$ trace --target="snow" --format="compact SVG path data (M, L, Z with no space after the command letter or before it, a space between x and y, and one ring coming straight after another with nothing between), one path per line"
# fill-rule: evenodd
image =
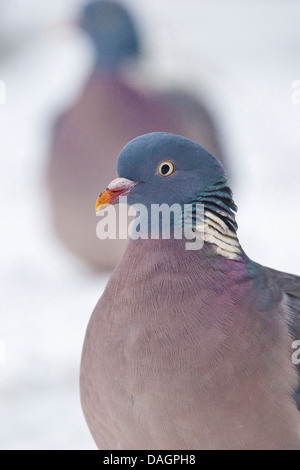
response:
M0 81L6 85L6 104L0 100L0 182L1 238L0 375L1 379L0 424L0 449L95 449L94 444L84 420L79 401L78 375L82 343L89 317L108 280L107 274L95 276L64 250L52 232L43 180L50 126L53 119L76 96L89 72L92 61L92 53L86 38L68 24L82 2L48 0L32 15L28 14L38 2L28 0L0 2L1 18ZM300 123L300 103L295 94L300 76L298 53L300 38L298 22L300 7L297 1L203 0L164 0L160 2L129 0L124 2L134 9L144 36L145 56L141 73L160 86L185 84L188 89L205 97L208 104L215 113L226 146L232 185L238 206L239 238L248 255L260 263L289 272L300 273L300 252L298 248L300 188L299 181Z

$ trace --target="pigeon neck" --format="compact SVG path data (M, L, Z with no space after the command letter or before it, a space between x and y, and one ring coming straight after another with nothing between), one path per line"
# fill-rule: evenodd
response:
M225 258L236 261L240 261L243 256L243 251L239 243L236 232L228 227L224 221L218 214L204 208L204 213L193 220L191 211L190 219L182 218L182 213L177 214L177 218L169 223L165 226L162 219L152 217L148 212L143 217L143 212L139 211L131 225L131 238L134 240L138 238L147 239L179 239L183 238L185 242L190 243L196 242L195 237L203 241L201 243L195 244L193 248L189 249L197 250L202 248L204 242L211 245L215 254L223 256ZM168 216L164 221L170 222Z
M205 242L212 244L214 251L218 254L226 258L238 261L243 253L237 237L237 224L235 218L235 214L237 207L233 201L231 189L227 186L225 178L221 178L218 182L210 186L197 197L195 202L201 202L204 206L204 223L196 226L196 231L202 232Z
M204 213L204 222L202 226L196 226L196 231L202 232L203 236L204 242L212 244L215 253L231 260L237 261L241 259L242 251L235 231L230 230L223 220L214 213L207 210Z
M214 273L221 272L228 274L236 280L244 279L255 276L255 272L249 259L243 252L238 260L230 259L224 256L217 256L214 252L212 244L204 243L201 249L194 250L186 249L186 239L140 239L134 240L129 240L124 259L136 262L136 269L140 266L147 267L147 272L151 271L157 273L163 270L176 272L183 269L193 277L193 271L196 277L200 264L204 272L210 272L209 277L212 278ZM170 270L170 262L172 266Z

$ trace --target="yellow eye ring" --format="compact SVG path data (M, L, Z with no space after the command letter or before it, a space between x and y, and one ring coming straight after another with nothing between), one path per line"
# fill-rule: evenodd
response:
M174 171L175 168L173 163L169 161L162 161L158 166L158 174L162 177L167 177L171 175Z

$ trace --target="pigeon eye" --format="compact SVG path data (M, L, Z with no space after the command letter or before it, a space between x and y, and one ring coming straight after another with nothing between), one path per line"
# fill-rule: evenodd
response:
M158 174L163 177L167 177L171 175L174 171L174 165L172 162L168 161L164 161L160 163L158 167Z

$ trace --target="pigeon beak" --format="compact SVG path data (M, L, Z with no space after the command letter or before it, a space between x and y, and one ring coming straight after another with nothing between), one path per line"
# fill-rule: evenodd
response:
M96 202L95 209L98 215L101 211L101 210L110 205L114 204L118 202L120 196L125 196L129 194L132 188L138 184L137 182L124 178L116 178L110 183L108 187L105 191L101 193Z

